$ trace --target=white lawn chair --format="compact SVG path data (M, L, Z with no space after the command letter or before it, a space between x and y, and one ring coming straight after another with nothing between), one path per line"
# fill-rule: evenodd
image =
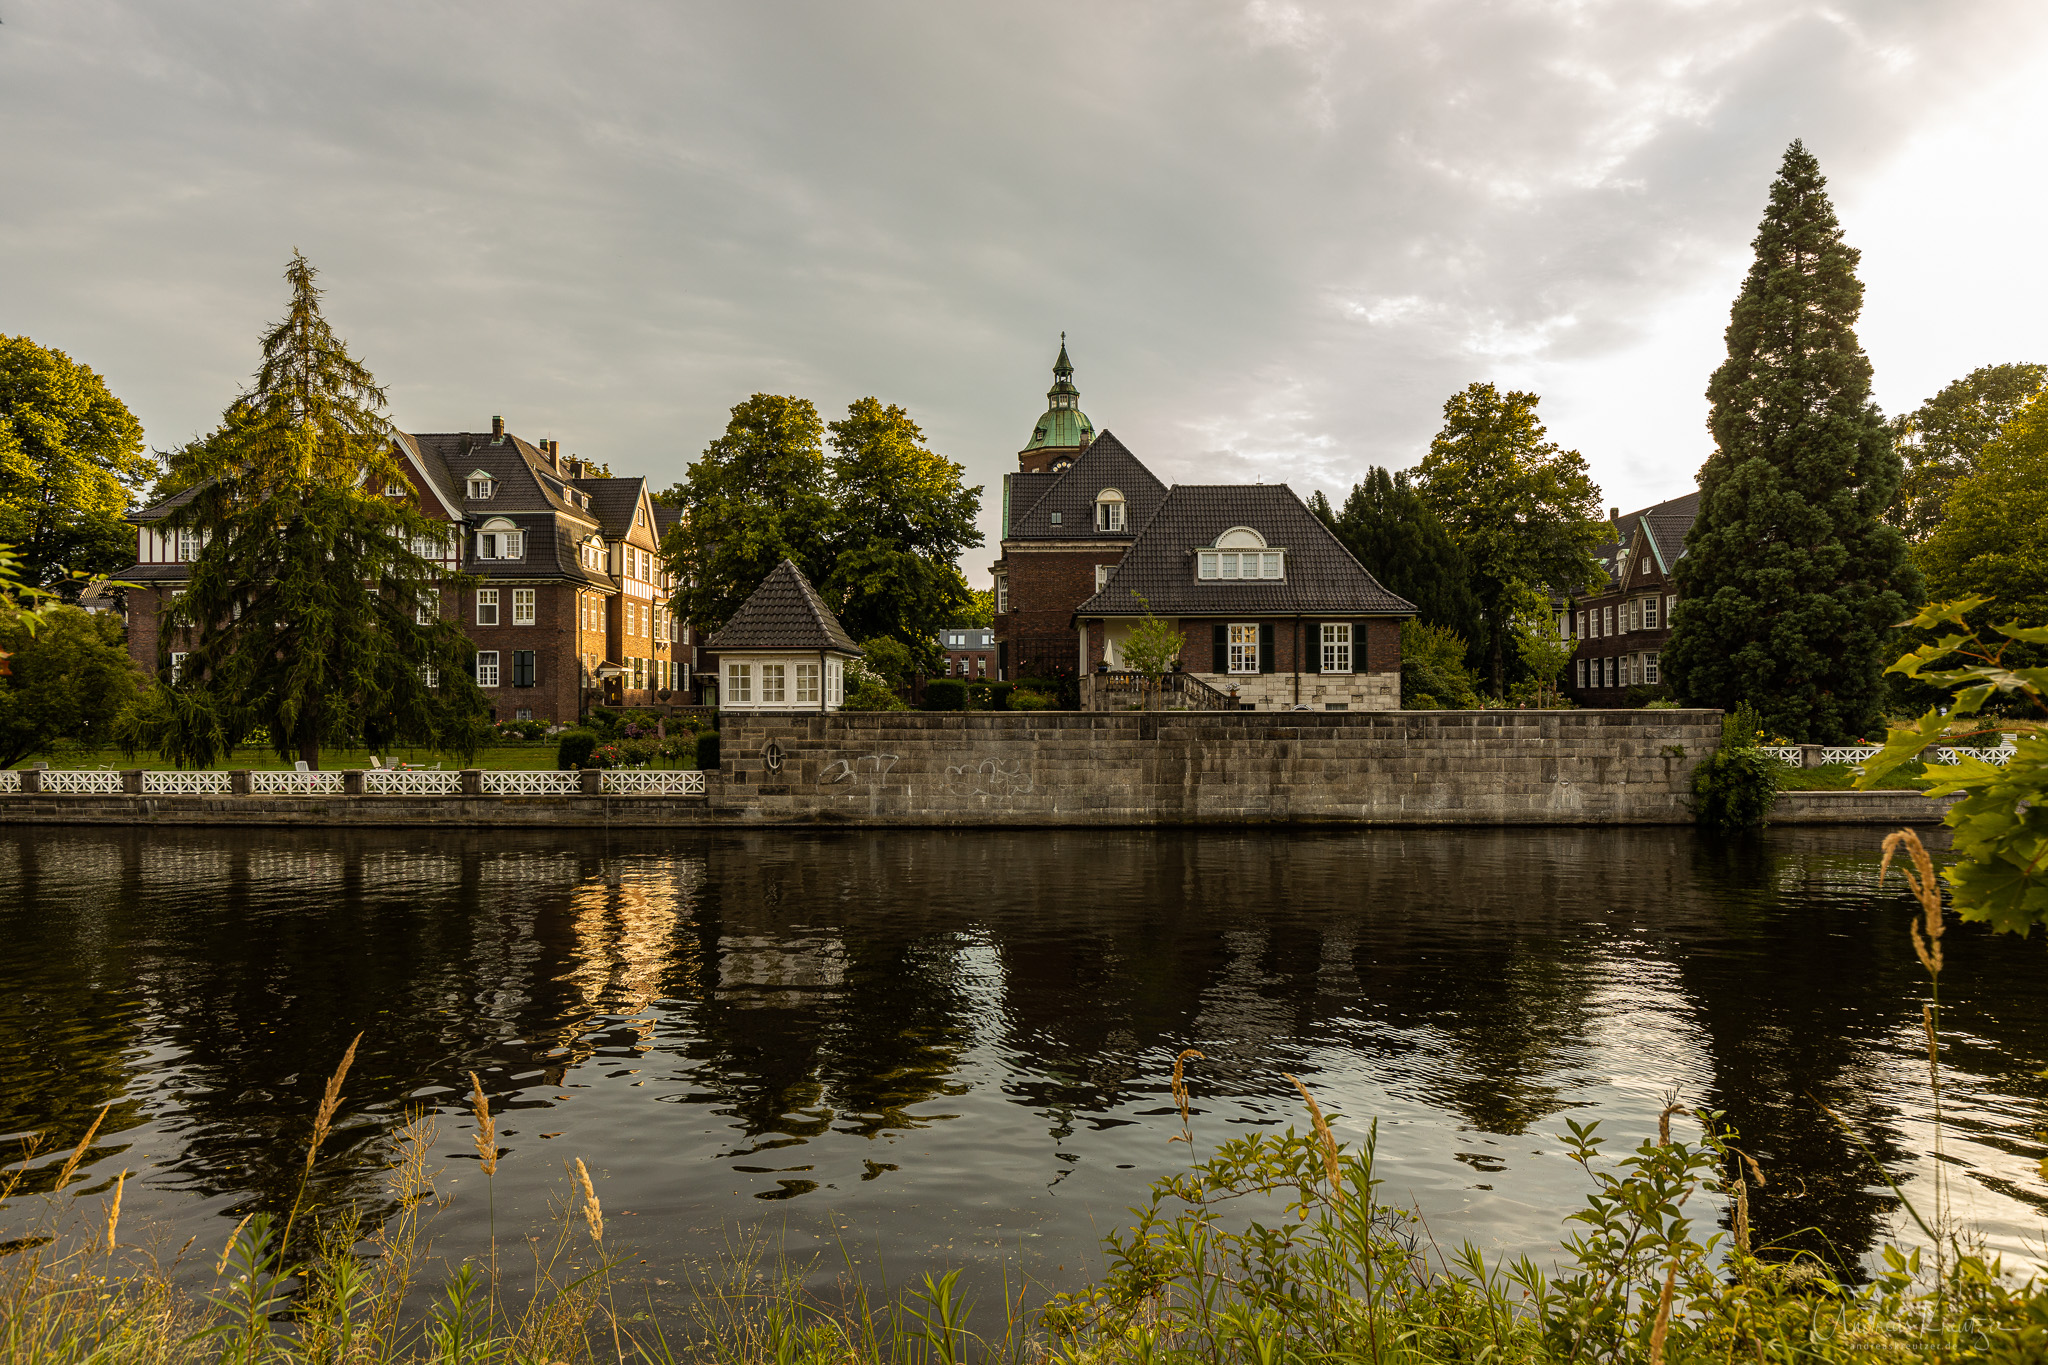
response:
M305 760L296 760L294 766L294 771L299 772L306 772L310 771L310 764Z

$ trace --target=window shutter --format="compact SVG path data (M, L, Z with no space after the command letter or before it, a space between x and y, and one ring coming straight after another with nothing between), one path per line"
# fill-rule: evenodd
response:
M1320 673L1322 641L1322 623L1311 621L1301 625L1298 629L1306 632L1305 648L1306 655L1301 672L1313 674Z
M1275 645L1276 631L1273 623L1269 621L1260 623L1260 651L1259 672L1264 673L1276 672Z
M1221 622L1213 625L1211 673L1224 673L1228 671L1228 659L1227 626Z

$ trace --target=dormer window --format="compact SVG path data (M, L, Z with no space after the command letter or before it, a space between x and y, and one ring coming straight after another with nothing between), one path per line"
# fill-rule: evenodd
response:
M496 481L488 472L480 469L471 472L467 478L467 497L472 500L489 500L494 496Z
M1106 489L1097 494L1095 523L1096 529L1101 532L1120 532L1126 528L1126 504L1123 495L1116 489Z
M502 518L493 518L478 532L476 557L480 560L518 560L524 557L524 534L510 522Z
M1263 536L1248 527L1236 527L1218 537L1214 548L1199 550L1198 555L1198 578L1202 580L1278 580L1284 577L1284 550L1267 548Z

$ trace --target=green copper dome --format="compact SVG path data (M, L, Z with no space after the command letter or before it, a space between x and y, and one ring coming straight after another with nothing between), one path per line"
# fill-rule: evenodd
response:
M1055 382L1048 392L1048 407L1037 423L1025 451L1044 449L1078 449L1092 439L1095 433L1091 420L1079 408L1079 390L1073 383L1073 372L1062 333L1060 351L1053 370Z

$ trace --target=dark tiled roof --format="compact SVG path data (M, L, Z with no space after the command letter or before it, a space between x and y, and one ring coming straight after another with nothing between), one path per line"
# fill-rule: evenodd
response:
M1078 455L1069 469L1054 477L1031 506L1019 513L1013 504L1010 537L1014 539L1085 539L1128 540L1153 516L1166 496L1166 486L1107 430ZM1126 502L1126 529L1115 532L1097 532L1094 523L1097 494L1111 487L1123 494ZM1051 521L1054 512L1062 514L1060 525Z
M146 507L131 511L126 519L132 523L147 523L163 519L191 502L206 484L202 483L183 490Z
M575 486L590 495L592 507L590 515L594 516L606 538L613 541L624 540L632 530L634 515L641 492L646 483L645 477L620 477L616 478L590 478L575 480Z
M1146 610L1136 593L1160 616L1333 614L1407 616L1417 609L1379 584L1285 484L1268 485L1178 485L1171 490L1099 592L1076 608L1076 616L1142 615ZM1198 580L1196 552L1238 525L1256 530L1271 547L1287 551L1283 580Z
M658 502L653 504L654 528L657 538L665 537L668 531L678 524L682 517L683 509Z
M1619 541L1608 540L1598 552L1608 570L1610 587L1619 581L1616 576L1626 563L1639 532L1647 528L1650 538L1650 547L1659 560L1662 572L1670 572L1683 552L1684 538L1698 515L1699 493L1695 490L1623 516L1618 521Z
M1005 473L1004 480L1003 534L1007 539L1012 523L1020 522L1023 516L1062 475L1049 471Z
M714 650L792 649L831 649L857 656L864 654L793 562L785 559L766 577L721 630L703 643Z

